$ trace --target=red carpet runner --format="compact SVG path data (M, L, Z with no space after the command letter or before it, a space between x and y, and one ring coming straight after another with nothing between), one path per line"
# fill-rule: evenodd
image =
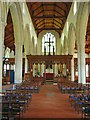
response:
M25 118L79 118L82 116L76 112L72 106L71 108L69 101L68 102L69 98L68 100L68 94L61 94L57 86L51 85L43 85L40 90L40 93L38 94L33 94L32 99L32 101L29 106L28 110L25 112L24 117Z

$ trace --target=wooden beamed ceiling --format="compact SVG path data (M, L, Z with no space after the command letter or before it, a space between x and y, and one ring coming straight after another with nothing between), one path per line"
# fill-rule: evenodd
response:
M27 2L28 9L30 13L37 35L44 30L54 30L59 33L60 37L62 32L62 31L64 27L68 14L72 3L67 3L63 2L65 3L59 2ZM5 28L5 32L4 39L5 48L8 47L12 50L16 51L15 50L15 47L14 42L15 42L14 38L14 34L12 18L9 10L7 20L7 24ZM89 16L87 26L86 38L85 51L88 55L90 52L90 14ZM77 45L75 48L77 49Z
M33 24L37 33L37 36L41 31L46 30L54 30L58 32L61 37L61 34L66 21L70 8L72 3L68 2L67 3L63 2L27 2L27 5L33 22Z

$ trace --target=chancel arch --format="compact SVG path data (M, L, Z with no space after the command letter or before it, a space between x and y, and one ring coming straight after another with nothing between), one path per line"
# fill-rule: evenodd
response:
M39 55L43 55L43 52L41 51L42 49L42 40L43 36L47 33L50 33L54 35L56 39L56 48L55 55L59 54L58 55L60 54L60 39L59 35L56 31L52 30L48 31L50 30L45 30L41 32L38 36L37 50Z

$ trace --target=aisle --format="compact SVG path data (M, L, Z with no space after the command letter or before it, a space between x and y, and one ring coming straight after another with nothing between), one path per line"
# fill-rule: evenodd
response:
M79 118L82 116L79 114L77 114L75 110L71 107L69 102L68 101L68 95L64 94L61 94L60 91L59 91L57 86L53 85L43 85L41 89L39 94L33 94L32 99L32 101L28 109L24 115L24 118Z

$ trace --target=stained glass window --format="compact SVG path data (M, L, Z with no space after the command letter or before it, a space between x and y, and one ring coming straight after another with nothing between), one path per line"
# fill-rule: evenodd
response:
M55 53L56 51L56 40L55 36L51 33L46 33L42 38L42 50L43 54L45 51L47 56L48 55L49 51L52 56L54 51Z

